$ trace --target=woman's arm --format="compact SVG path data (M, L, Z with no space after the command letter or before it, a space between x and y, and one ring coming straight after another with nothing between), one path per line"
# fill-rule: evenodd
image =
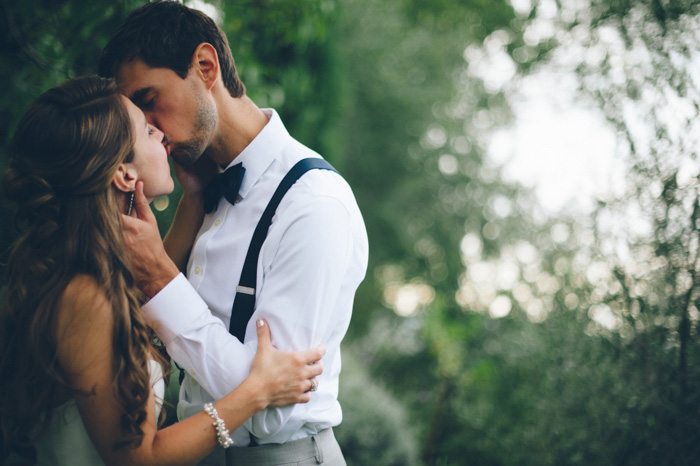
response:
M78 277L71 282L60 302L57 328L58 358L71 383L88 395L74 395L87 431L106 464L155 465L195 464L218 445L212 419L203 412L159 431L156 426L154 396L150 393L147 408L147 418L142 425L143 439L138 448L126 447L115 449L115 444L126 438L121 426L121 408L116 392L113 364L113 312L108 301L95 281L88 277ZM321 372L320 358L324 352L322 348L292 353L278 351L271 346L268 325L258 326L258 351L248 378L232 392L214 404L229 431L233 431L252 415L270 404L307 402L309 398L310 379Z
M183 195L180 201L172 224L163 242L166 251L171 259L182 272L184 273L190 251L203 220L204 214L202 196L204 188L216 174L218 170L214 162L206 157L200 157L193 167L184 167L174 162L176 175L183 189Z
M197 234L203 220L204 214L201 196L193 195L185 192L180 200L172 223L163 241L163 245L168 255L180 271L184 272L187 264L188 257Z

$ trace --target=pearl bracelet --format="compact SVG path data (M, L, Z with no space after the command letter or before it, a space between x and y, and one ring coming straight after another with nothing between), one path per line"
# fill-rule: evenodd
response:
M223 420L219 417L216 409L214 408L212 403L206 403L203 407L204 411L214 420L213 426L214 426L217 432L217 438L219 445L225 449L229 447L234 443L230 436L229 437L229 432L226 428Z

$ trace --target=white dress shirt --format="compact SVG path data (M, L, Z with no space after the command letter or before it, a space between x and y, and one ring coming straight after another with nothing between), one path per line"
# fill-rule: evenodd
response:
M270 325L273 346L286 350L303 350L325 343L324 372L320 377L318 391L312 393L310 403L263 410L255 415L231 435L237 447L249 445L251 433L259 444L283 443L312 435L342 422L342 412L337 399L339 374L341 369L340 344L349 324L355 291L366 274L368 255L368 243L364 223L350 187L338 174L327 170L311 170L292 186L280 203L259 256L257 274L256 309L248 324L244 345L228 332L231 311L244 260L257 222L282 178L295 163L304 158L321 156L290 137L275 110L265 109L269 122L260 133L230 165L242 162L246 171L235 207L222 198L214 212L206 215L194 244L188 264L188 280L180 274L143 307L144 315L166 346L170 356L188 372L181 387L178 417L182 419L201 411L204 403L221 398L231 391L246 378L257 346L255 320L264 317Z

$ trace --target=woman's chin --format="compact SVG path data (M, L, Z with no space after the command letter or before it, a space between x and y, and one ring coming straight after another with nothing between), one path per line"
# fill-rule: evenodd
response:
M143 192L149 204L153 202L156 199L165 195L168 195L172 193L174 189L174 183L171 181L170 185L156 192Z

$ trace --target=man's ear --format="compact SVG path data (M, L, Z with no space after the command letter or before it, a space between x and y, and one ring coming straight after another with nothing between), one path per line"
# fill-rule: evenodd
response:
M219 78L220 74L218 55L214 47L210 44L205 42L200 44L196 49L193 55L193 61L192 65L206 85L207 90L211 90L214 85Z
M128 193L134 191L137 178L134 173L132 167L128 164L123 163L119 165L113 179L113 183L116 189L123 192Z

